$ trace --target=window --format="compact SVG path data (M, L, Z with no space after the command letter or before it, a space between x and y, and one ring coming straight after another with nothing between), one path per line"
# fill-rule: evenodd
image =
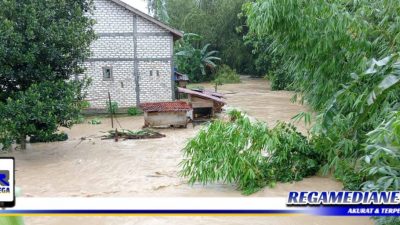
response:
M150 76L153 76L153 70L150 70Z
M156 73L159 78L160 75L160 71L158 69Z
M111 81L113 78L112 71L112 67L103 67L103 80L107 81Z

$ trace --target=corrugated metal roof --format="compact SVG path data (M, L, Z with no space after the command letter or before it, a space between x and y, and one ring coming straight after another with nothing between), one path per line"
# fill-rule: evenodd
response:
M178 81L189 81L189 79L188 75L180 73L175 71L175 80Z
M169 112L188 111L192 109L192 108L190 105L185 102L181 101L176 101L174 102L162 102L148 103L144 103L140 104L140 107L143 111L148 112Z
M215 97L224 98L224 95L222 93L218 93L213 91L202 89L190 89L197 92L200 92L204 94L215 96Z
M195 91L188 89L178 87L178 92L196 96L202 98L210 99L223 104L227 104L226 103L221 97L215 96L210 92L201 92Z

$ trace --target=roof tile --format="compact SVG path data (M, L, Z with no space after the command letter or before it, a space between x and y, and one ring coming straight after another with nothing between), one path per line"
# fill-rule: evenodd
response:
M174 102L162 102L148 103L144 103L140 104L140 107L143 111L148 112L169 112L188 111L192 109L192 108L190 105L185 102L181 101L176 101Z

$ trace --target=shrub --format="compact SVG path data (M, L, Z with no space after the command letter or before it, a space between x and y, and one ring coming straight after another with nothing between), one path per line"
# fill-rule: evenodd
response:
M141 115L143 113L140 109L136 107L131 107L133 108L129 108L128 111L128 115L133 116Z
M68 135L65 133L54 133L54 134L38 136L31 136L30 139L30 143L51 142L55 142L64 141L68 140Z
M291 86L294 81L293 76L289 76L288 72L281 68L276 68L274 69L269 71L265 78L270 81L271 89L274 90L292 90L292 88Z
M298 181L306 177L313 175L318 172L320 166L319 164L321 156L309 143L306 137L299 133L294 125L281 122L279 122L274 128L270 130L268 139L267 140L267 146L270 156L268 160L267 167L275 171L275 178L277 181L284 182Z
M222 84L236 83L240 83L240 78L239 74L237 74L236 70L232 69L227 65L223 65L219 67L215 76L215 80L219 80Z
M91 120L87 123L94 125L98 125L102 123L100 119L99 118L95 118Z
M106 102L107 106L107 109L108 113L115 115L117 113L118 109L118 103L114 101L111 102L109 101Z
M399 190L400 184L400 167L399 169L400 161L400 112L393 112L390 117L374 130L368 133L368 137L366 151L366 155L362 157L363 163L363 169L368 175L367 177L368 181L363 184L364 190L381 191L395 191Z
M236 183L239 189L245 192L252 192L256 191L261 187L265 186L265 179L262 169L262 165L265 161L261 153L265 146L268 130L265 124L261 123L251 123L248 117L242 115L232 122L227 122L219 120L213 122L208 126L200 131L196 137L190 140L184 149L184 154L187 158L182 161L183 168L182 175L189 178L189 183L199 182L205 184L212 182L222 181L228 183Z
M286 182L300 180L304 177L315 174L319 168L318 160L319 156L309 144L306 138L296 131L296 129L291 125L280 123L273 129L269 130L264 122L251 122L249 118L243 113L234 110L229 113L230 117L230 121L216 120L200 131L198 135L189 141L184 150L185 159L181 162L182 168L181 175L185 177L189 177L189 183L199 182L203 184L220 181L236 184L243 194L250 194L255 192L267 185L272 185L279 181Z
M81 102L79 96L80 90L73 82L67 82L62 81L58 82L43 82L33 85L25 91L17 92L12 98L8 98L5 103L0 102L0 131L1 131L0 138L4 148L8 148L13 141L18 140L21 145L21 149L25 149L26 139L27 136L49 137L57 131L59 127L71 127L78 118L81 111Z

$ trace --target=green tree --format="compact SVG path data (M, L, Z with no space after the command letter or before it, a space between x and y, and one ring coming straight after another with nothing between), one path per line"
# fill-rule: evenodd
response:
M149 14L154 16L155 18L164 22L165 23L169 23L169 17L168 12L166 6L166 0L147 0L148 6L148 10Z
M0 123L0 129L5 131L0 137L0 143L3 143L4 147L8 147L11 143L11 141L16 139L21 145L21 149L25 149L26 136L35 136L40 137L46 140L52 136L57 131L58 126L69 127L73 125L74 121L80 114L83 103L81 93L81 87L82 83L78 82L66 82L62 81L54 82L49 82L45 81L40 83L31 85L28 90L16 92L13 97L9 97L5 103L0 103L0 116L3 118Z
M2 133L0 138L9 140L2 142L8 144L10 139L24 139L25 135L53 132L58 125L69 126L75 117L80 106L79 102L82 98L81 91L84 83L74 82L69 82L72 75L82 73L84 69L82 63L90 54L89 45L95 38L93 27L94 21L87 16L91 13L93 4L92 0L78 0L74 1L62 0L6 0L0 2L0 51L0 103L2 120L0 129Z
M293 86L313 108L320 112L311 131L311 140L315 148L322 154L323 172L332 171L335 177L344 183L344 188L355 190L399 190L399 147L398 116L400 97L400 60L398 52L400 51L400 27L397 23L400 19L400 5L399 1L375 0L346 1L338 0L329 1L317 0L290 0L286 1L272 0L259 0L245 6L249 33L260 39L266 37L269 41L267 47L268 52L280 57L283 66L293 78ZM377 218L377 224L398 224L398 218Z
M242 34L245 30L238 32L237 27L241 27L244 22L244 18L237 15L241 13L242 4L248 0L167 0L167 10L170 17L170 25L188 33L196 33L203 37L201 45L211 44L211 48L220 52L220 56L223 64L227 64L241 73L255 73L253 62L254 59L250 48L244 44Z
M400 50L399 36L400 28L397 24L400 18L400 5L398 1L381 0L377 1L367 0L356 1L292 0L285 1L275 0L258 0L253 3L246 4L245 9L249 31L253 35L261 39L266 38L272 41L268 44L268 51L280 57L282 65L294 79L294 87L302 93L306 101L317 110L323 109L334 94L341 88L339 84L343 84L351 80L350 73L362 73L367 66L369 59L385 57Z
M210 73L216 68L216 61L220 61L221 59L215 56L218 52L216 51L207 51L211 44L207 44L201 47L201 43L202 37L196 34L187 33L176 45L176 54L175 52L176 63L179 70L184 73L187 73L189 77L192 82L199 82L209 80L211 79Z

